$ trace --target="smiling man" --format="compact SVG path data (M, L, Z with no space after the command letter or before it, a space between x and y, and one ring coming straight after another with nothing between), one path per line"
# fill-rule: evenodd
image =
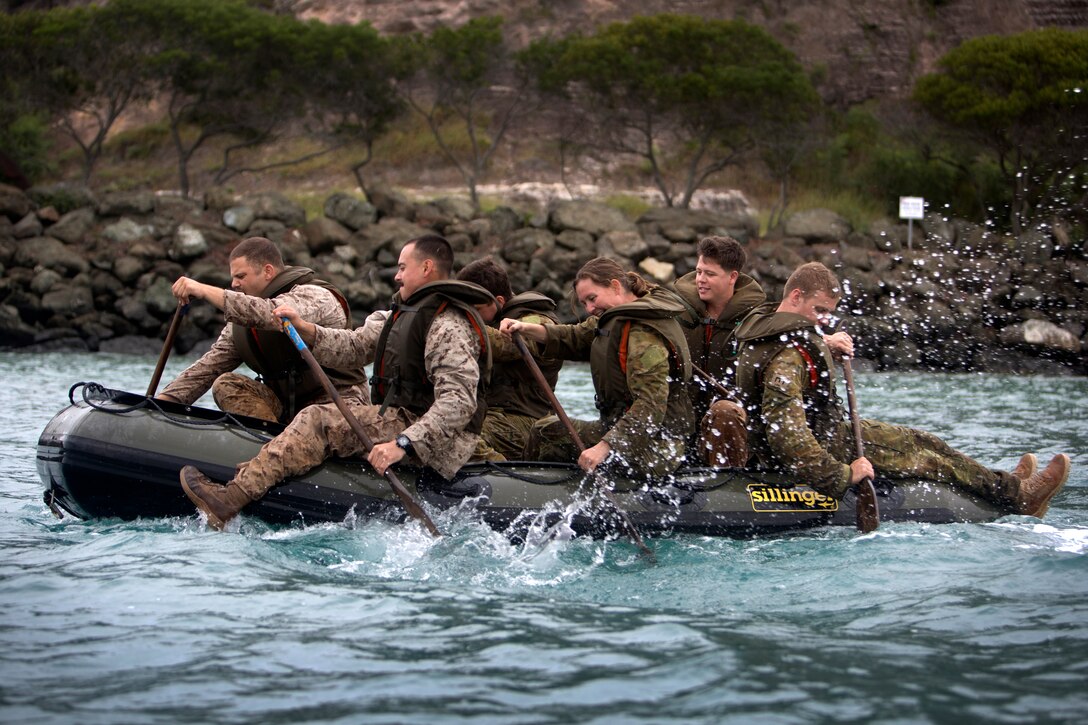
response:
M1036 456L1025 453L1013 473L988 469L928 432L866 419L860 422L867 457L853 458L852 428L836 393L835 370L831 349L816 327L827 322L841 298L840 284L834 274L819 262L799 266L786 282L782 302L763 305L743 321L736 334L741 347L737 369L737 385L748 414L750 450L759 466L797 474L797 481L838 499L863 479L878 476L889 479L922 478L945 482L1003 506L1010 513L1042 517L1069 474L1070 458L1058 453L1043 471L1036 471ZM843 354L852 355L854 345L847 334L840 332Z
M713 378L717 385L696 372L688 389L697 425L689 445L689 452L698 464L716 466L744 466L748 456L744 410L737 402L724 395L722 389L731 390L734 384L737 349L735 330L745 316L766 299L764 291L752 277L742 272L747 260L746 254L740 243L728 236L708 236L699 241L697 248L698 259L695 271L678 279L673 287L688 309L687 314L677 319L684 329L693 364Z

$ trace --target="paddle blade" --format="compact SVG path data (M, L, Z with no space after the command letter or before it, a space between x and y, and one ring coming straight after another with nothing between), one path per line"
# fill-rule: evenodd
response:
M871 480L866 479L857 486L856 511L856 528L863 533L869 533L879 528L879 507L875 490Z

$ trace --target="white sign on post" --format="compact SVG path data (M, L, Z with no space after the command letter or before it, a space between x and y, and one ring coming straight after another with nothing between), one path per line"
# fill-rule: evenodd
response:
M908 220L908 250L912 250L912 242L913 220L924 218L924 199L920 197L899 197L899 218Z
M924 199L920 197L899 197L899 215L901 219L924 219Z

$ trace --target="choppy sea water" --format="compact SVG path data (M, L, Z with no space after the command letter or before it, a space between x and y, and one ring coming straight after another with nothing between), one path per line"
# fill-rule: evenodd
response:
M43 504L33 456L38 434L80 379L139 392L146 388L155 360L141 357L61 353L38 355L0 354L0 716L2 722L254 722L736 723L884 722L1084 722L1088 697L1088 379L912 374L858 374L858 402L865 416L927 428L989 465L1011 467L1023 451L1071 453L1074 472L1044 521L1012 516L991 524L942 525L886 524L869 536L843 528L743 541L686 536L650 541L659 563L650 565L629 542L579 540L516 545L470 520L438 519L447 536L435 542L417 526L361 521L306 527L275 527L246 519L235 534L208 531L196 517L131 522L55 520ZM573 415L589 415L593 397L585 368L565 371L558 393ZM191 360L177 357L167 365L166 381Z

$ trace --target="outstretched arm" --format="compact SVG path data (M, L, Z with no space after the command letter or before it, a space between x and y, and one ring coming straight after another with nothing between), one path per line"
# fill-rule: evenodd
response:
M183 304L189 304L193 298L208 301L218 309L223 310L225 303L224 289L206 284L183 276L178 278L172 286L172 294Z
M547 341L547 331L544 325L506 318L501 321L499 328L500 332L508 336L515 332L519 332L522 336L539 343L543 343Z

